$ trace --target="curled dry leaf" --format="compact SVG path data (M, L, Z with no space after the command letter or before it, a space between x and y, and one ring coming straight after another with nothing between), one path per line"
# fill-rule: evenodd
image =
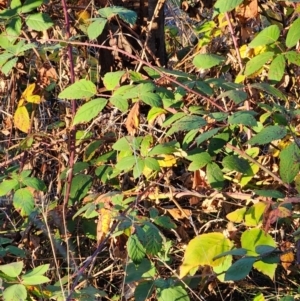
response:
M174 208L170 209L166 209L169 214L176 220L178 221L178 220L186 218L189 218L192 214L191 210L187 209L183 209L181 210L177 208Z
M135 135L137 128L138 130L139 124L139 117L140 113L139 108L140 110L139 102L136 102L131 109L128 115L125 125L127 130L130 135Z

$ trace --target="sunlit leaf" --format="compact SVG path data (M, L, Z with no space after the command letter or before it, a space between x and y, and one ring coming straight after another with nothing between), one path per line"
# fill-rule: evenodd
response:
M231 241L225 237L222 233L210 233L200 235L190 241L185 251L183 263L180 268L180 278L185 276L194 268L203 265L217 266L221 264L225 260L223 257L216 260L213 258L224 252L231 250L233 245Z
M34 209L34 205L35 205L33 196L31 192L26 188L21 188L16 191L13 198L13 203L14 207L18 210L20 210L20 214L23 216L29 216L32 212Z
M218 55L212 54L199 54L193 59L193 63L195 67L204 69L208 69L218 65L225 60L224 57Z
M278 26L276 25L271 25L264 29L260 32L257 35L249 44L248 47L254 48L260 46L264 46L273 43L278 40L278 39L280 35L280 30Z
M30 118L27 110L25 106L21 106L17 108L14 115L14 123L17 128L21 131L27 134L30 128Z
M272 247L276 247L276 243L273 238L262 230L260 229L255 228L253 229L247 230L242 234L241 241L242 247L248 250L248 255L251 256L256 256L260 255L256 252L256 247L260 245L267 245ZM264 274L268 276L272 279L275 273L275 272L277 265L276 263L266 263L262 261L258 261L253 264L253 265L257 270Z
M264 66L274 55L274 53L272 52L265 52L256 56L249 61L247 62L244 74L246 75L244 76L250 76Z
M257 134L248 141L249 144L252 145L256 144L261 145L269 143L275 140L278 140L286 136L287 132L286 128L283 127L278 125L273 125L275 126L268 126L262 129L262 131Z
M76 125L80 123L83 123L91 121L94 118L101 112L106 105L107 104L107 100L103 98L96 98L84 104L80 107L76 113L73 121L73 125Z
M287 34L286 41L286 45L289 49L290 48L296 45L298 42L300 38L300 30L299 32L300 24L300 18L298 17L292 24Z
M81 79L68 87L61 92L58 96L59 98L68 99L77 99L90 98L96 94L97 92L96 85L95 87L94 83L85 79Z

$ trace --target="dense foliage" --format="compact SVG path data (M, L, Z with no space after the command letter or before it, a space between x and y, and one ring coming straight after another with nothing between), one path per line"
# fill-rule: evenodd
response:
M0 85L1 89L0 236L0 294L3 300L229 300L297 300L300 295L300 230L299 219L300 187L299 94L300 72L300 6L298 1L218 0L212 5L209 1L173 3L159 2L146 28L136 25L140 16L126 6L95 6L85 2L71 3L36 0L0 2ZM161 9L165 9L165 36L168 64L163 67L146 43L152 25ZM108 54L113 62L106 71L99 63Z

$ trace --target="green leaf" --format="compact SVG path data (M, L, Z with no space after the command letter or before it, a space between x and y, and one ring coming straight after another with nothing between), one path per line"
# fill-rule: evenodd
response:
M299 172L300 162L299 163L300 152L298 146L294 143L292 143L289 145L284 149L280 152L280 161L279 170L280 176L283 182L288 183L292 183Z
M149 223L146 224L148 225L145 225L143 229L144 229L146 237L146 244L145 246L147 254L154 255L156 255L161 251L162 247L162 238L158 230L153 224Z
M231 124L235 124L239 125L240 124L251 127L257 126L257 122L254 116L256 113L252 111L239 111L232 114L228 119L228 123Z
M89 175L79 174L75 176L74 176L72 180L70 194L70 199L73 205L76 201L77 202L84 198L89 190L92 184L93 178ZM63 192L65 193L65 186Z
M212 162L212 163L207 164L206 170L207 174L207 177L208 181L212 188L214 188L218 190L220 190L223 188L224 184L224 179L223 174L220 168L216 163Z
M289 51L284 54L286 58L289 62L290 63L292 63L298 66L300 66L300 53L299 53L295 51Z
M133 151L138 149L142 139L141 137L125 136L123 137L114 143L112 147L113 149L118 151L131 150Z
M281 192L277 190L261 190L253 189L254 193L260 196L272 198L284 198L285 196L286 195Z
M34 189L39 191L43 191L45 192L47 188L44 182L41 180L37 178L33 177L28 177L24 178L23 181L22 181L24 185L34 188Z
M89 166L90 165L86 162L76 162L73 167L73 175L77 174L82 171L86 170ZM60 175L60 179L63 180L65 180L67 177L67 173L69 170L70 169L65 169Z
M159 216L155 218L154 221L155 224L166 229L172 230L170 229L176 229L176 224L171 220L169 216Z
M188 244L185 251L183 263L180 268L180 278L185 276L193 269L200 266L208 265L214 267L220 265L225 259L224 257L214 260L215 257L224 252L230 251L233 247L233 243L221 233L210 233L208 234L202 234L191 240Z
M155 146L149 151L149 155L152 156L164 154L172 154L176 151L176 147L171 145L167 143L163 144L160 144Z
M76 113L73 122L73 126L82 123L88 122L97 116L103 109L106 105L107 104L107 100L103 98L97 98L90 101L89 101L81 106Z
M104 142L103 140L94 140L85 148L83 157L83 161L86 162L90 161L92 159L96 152Z
M116 71L114 72L108 72L104 75L103 82L104 85L106 89L111 91L118 87L120 85L120 81L122 77L125 73L125 71Z
M256 260L256 257L247 256L238 260L226 271L225 276L225 281L236 281L240 280L244 278L248 275L252 268L252 267Z
M219 99L227 97L231 100L233 100L235 104L239 104L244 101L248 98L248 94L244 91L240 90L228 90L230 91L226 91L220 94L216 99Z
M234 9L244 1L242 0L217 0L217 1L214 6L214 15L212 16L215 16L221 13L223 13L231 11Z
M39 31L43 31L49 29L54 24L52 20L48 14L42 13L38 13L36 14L31 14L26 18L26 22L27 26L33 30Z
M132 25L134 25L135 24L137 19L137 15L134 11L126 9L127 8L115 6L109 6L111 7L106 7L99 10L98 11L101 16L108 19L112 18L113 16L117 15L124 21Z
M110 103L122 112L126 112L128 109L128 102L127 98L123 97L119 95L115 95L115 96L110 97L110 100L109 98Z
M51 264L43 264L45 265L41 265L35 268L22 276L22 279L24 279L28 277L43 275L44 273L48 272L50 265Z
M96 94L97 92L96 86L92 82L85 79L81 79L68 87L61 92L58 96L59 98L70 99L77 99L90 98Z
M282 78L284 74L285 68L286 63L284 55L280 54L274 59L270 65L268 76L268 78L269 80L280 81Z
M8 276L14 278L20 275L22 271L23 267L23 261L19 261L17 262L13 262L8 264L2 265L0 265L0 271L1 271Z
M31 276L27 277L23 276L22 279L21 283L24 285L39 285L45 283L50 282L50 279L48 277L41 275L34 275L36 276Z
M213 260L215 260L223 257L228 255L239 256L245 256L243 255L247 254L247 250L242 248L237 248L239 249L233 249L229 251L224 252L213 258Z
M11 42L15 41L20 35L21 34L22 24L21 18L19 16L15 16L17 17L12 18L6 27L6 32L8 37Z
M18 10L19 13L23 13L24 14L30 12L35 9L42 5L43 1L44 0L26 0Z
M257 89L261 90L268 93L269 94L283 100L287 100L286 96L280 91L274 87L266 83L254 83L256 84L251 84L250 86Z
M140 177L143 171L145 166L145 162L144 159L138 158L136 160L136 164L134 166L133 171L133 175L134 179L136 179Z
M149 300L150 295L151 296L154 289L153 281L151 280L149 281L144 281L139 283L134 292L134 297L135 301L144 301ZM139 278L138 280L140 280Z
M7 194L12 190L18 187L19 183L16 179L12 179L10 180L6 180L1 183L0 184L0 196L3 196Z
M265 52L256 56L249 61L247 62L244 73L245 76L250 76L264 66L265 62L266 63L273 57L274 53L272 52Z
M247 208L245 207L238 209L226 215L226 218L230 221L236 223L241 223L244 219L245 214L247 210Z
M273 126L268 126L264 128L255 136L251 138L248 142L251 145L258 144L260 145L267 144L275 140L278 140L286 136L287 134L287 129L281 126L275 125Z
M216 135L221 128L215 128L213 129L208 131L203 133L204 134L199 135L195 140L197 144L197 146L198 146L204 142L208 140L215 135Z
M245 225L249 227L255 227L260 225L263 221L263 216L267 205L266 204L262 202L258 202L248 209L244 217L245 221Z
M173 286L166 288L160 289L162 288L157 288L157 301L166 301L175 300L186 301L190 301L190 299L186 290L182 286L176 285L178 286Z
M149 259L145 258L143 258L139 264L135 264L131 262L127 265L125 279L125 283L130 283L134 281L139 281L144 278L145 279L154 277L155 275L156 270L154 265Z
M28 189L24 188L23 188L16 191L13 198L13 203L14 207L18 210L20 210L20 214L23 216L28 216L33 212L34 208L34 199L32 194Z
M234 170L244 174L245 173L250 169L250 167L249 162L242 158L237 157L239 156L233 155L228 155L223 159L222 163L224 167L230 170Z
M203 153L200 153L188 156L187 159L192 161L188 168L189 171L194 171L199 169L205 166L212 161L212 159L210 155L206 152L201 152Z
M296 45L298 42L300 38L300 30L299 32L300 24L300 18L298 17L292 24L287 34L286 41L286 45L289 49L290 48Z
M207 123L205 119L199 116L193 115L191 116L186 116L175 122L171 128L167 133L167 135L171 135L179 131L189 131L194 129L198 129L201 127L205 126Z
M25 286L21 284L15 284L6 288L3 292L3 301L22 300L22 301L27 299L27 291Z
M251 256L258 256L259 254L255 251L257 246L262 245L268 245L274 247L276 247L276 243L272 237L264 231L261 229L253 228L255 229L245 230L241 237L241 242L242 248L244 248L248 250L248 255ZM257 270L273 279L277 265L276 263L271 264L260 261L256 261L253 266L257 269Z
M253 48L261 46L264 46L273 43L278 40L278 39L280 35L280 30L278 26L276 25L271 25L264 29L252 40L248 46L248 47Z
M88 36L90 40L93 40L97 38L101 35L104 29L107 22L107 20L103 18L98 18L95 20L88 26L87 31Z
M148 157L146 158L145 159L145 166L154 171L160 171L160 166L157 160L153 158Z
M140 100L141 100L145 103L151 106L152 107L160 107L162 104L160 96L158 94L150 92L140 93Z
M143 258L144 258L146 253L145 249L139 240L136 234L132 234L128 239L127 244L127 249L129 257L133 260L134 263L141 263Z
M193 65L198 68L207 69L209 69L213 67L218 65L225 60L225 58L221 56L213 54L199 54L195 56L193 60Z
M137 161L137 158L134 156L128 156L119 160L117 164L116 163L115 168L121 171L127 171L131 170Z
M18 60L18 58L14 58L10 60L3 65L0 69L7 77L8 75L12 69L14 67L15 67L16 64Z

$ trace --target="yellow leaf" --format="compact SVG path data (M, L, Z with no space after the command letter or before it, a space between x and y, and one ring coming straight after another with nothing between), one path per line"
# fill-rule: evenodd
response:
M158 156L162 159L159 159L157 160L161 168L162 167L169 167L176 166L176 160L175 156L171 155L167 155L163 154Z
M27 134L30 128L30 120L28 112L25 106L21 106L16 109L14 116L14 123L17 128L21 131Z
M109 232L110 230L110 226L112 219L111 215L112 213L111 209L101 208L97 226L97 240L100 244Z
M243 221L245 213L246 213L247 208L245 207L238 209L226 215L226 218L230 221L236 223L241 223Z
M22 94L22 96L19 102L19 103L21 102L23 103L25 99L28 102L32 103L39 104L41 100L41 97L38 95L33 95L33 93L35 89L36 86L34 82L33 84L29 85ZM20 104L19 105L20 107Z
M86 10L82 10L84 11L80 11L76 13L75 14L77 19L80 24L86 24L90 23L89 19L91 18L90 13Z
M214 258L224 252L231 250L233 246L233 243L221 233L210 233L208 234L202 234L191 240L190 241L185 251L183 263L180 267L180 278L182 278L188 274L191 270L199 266L208 265L212 267L216 267L222 264L226 260L225 256L214 260Z

